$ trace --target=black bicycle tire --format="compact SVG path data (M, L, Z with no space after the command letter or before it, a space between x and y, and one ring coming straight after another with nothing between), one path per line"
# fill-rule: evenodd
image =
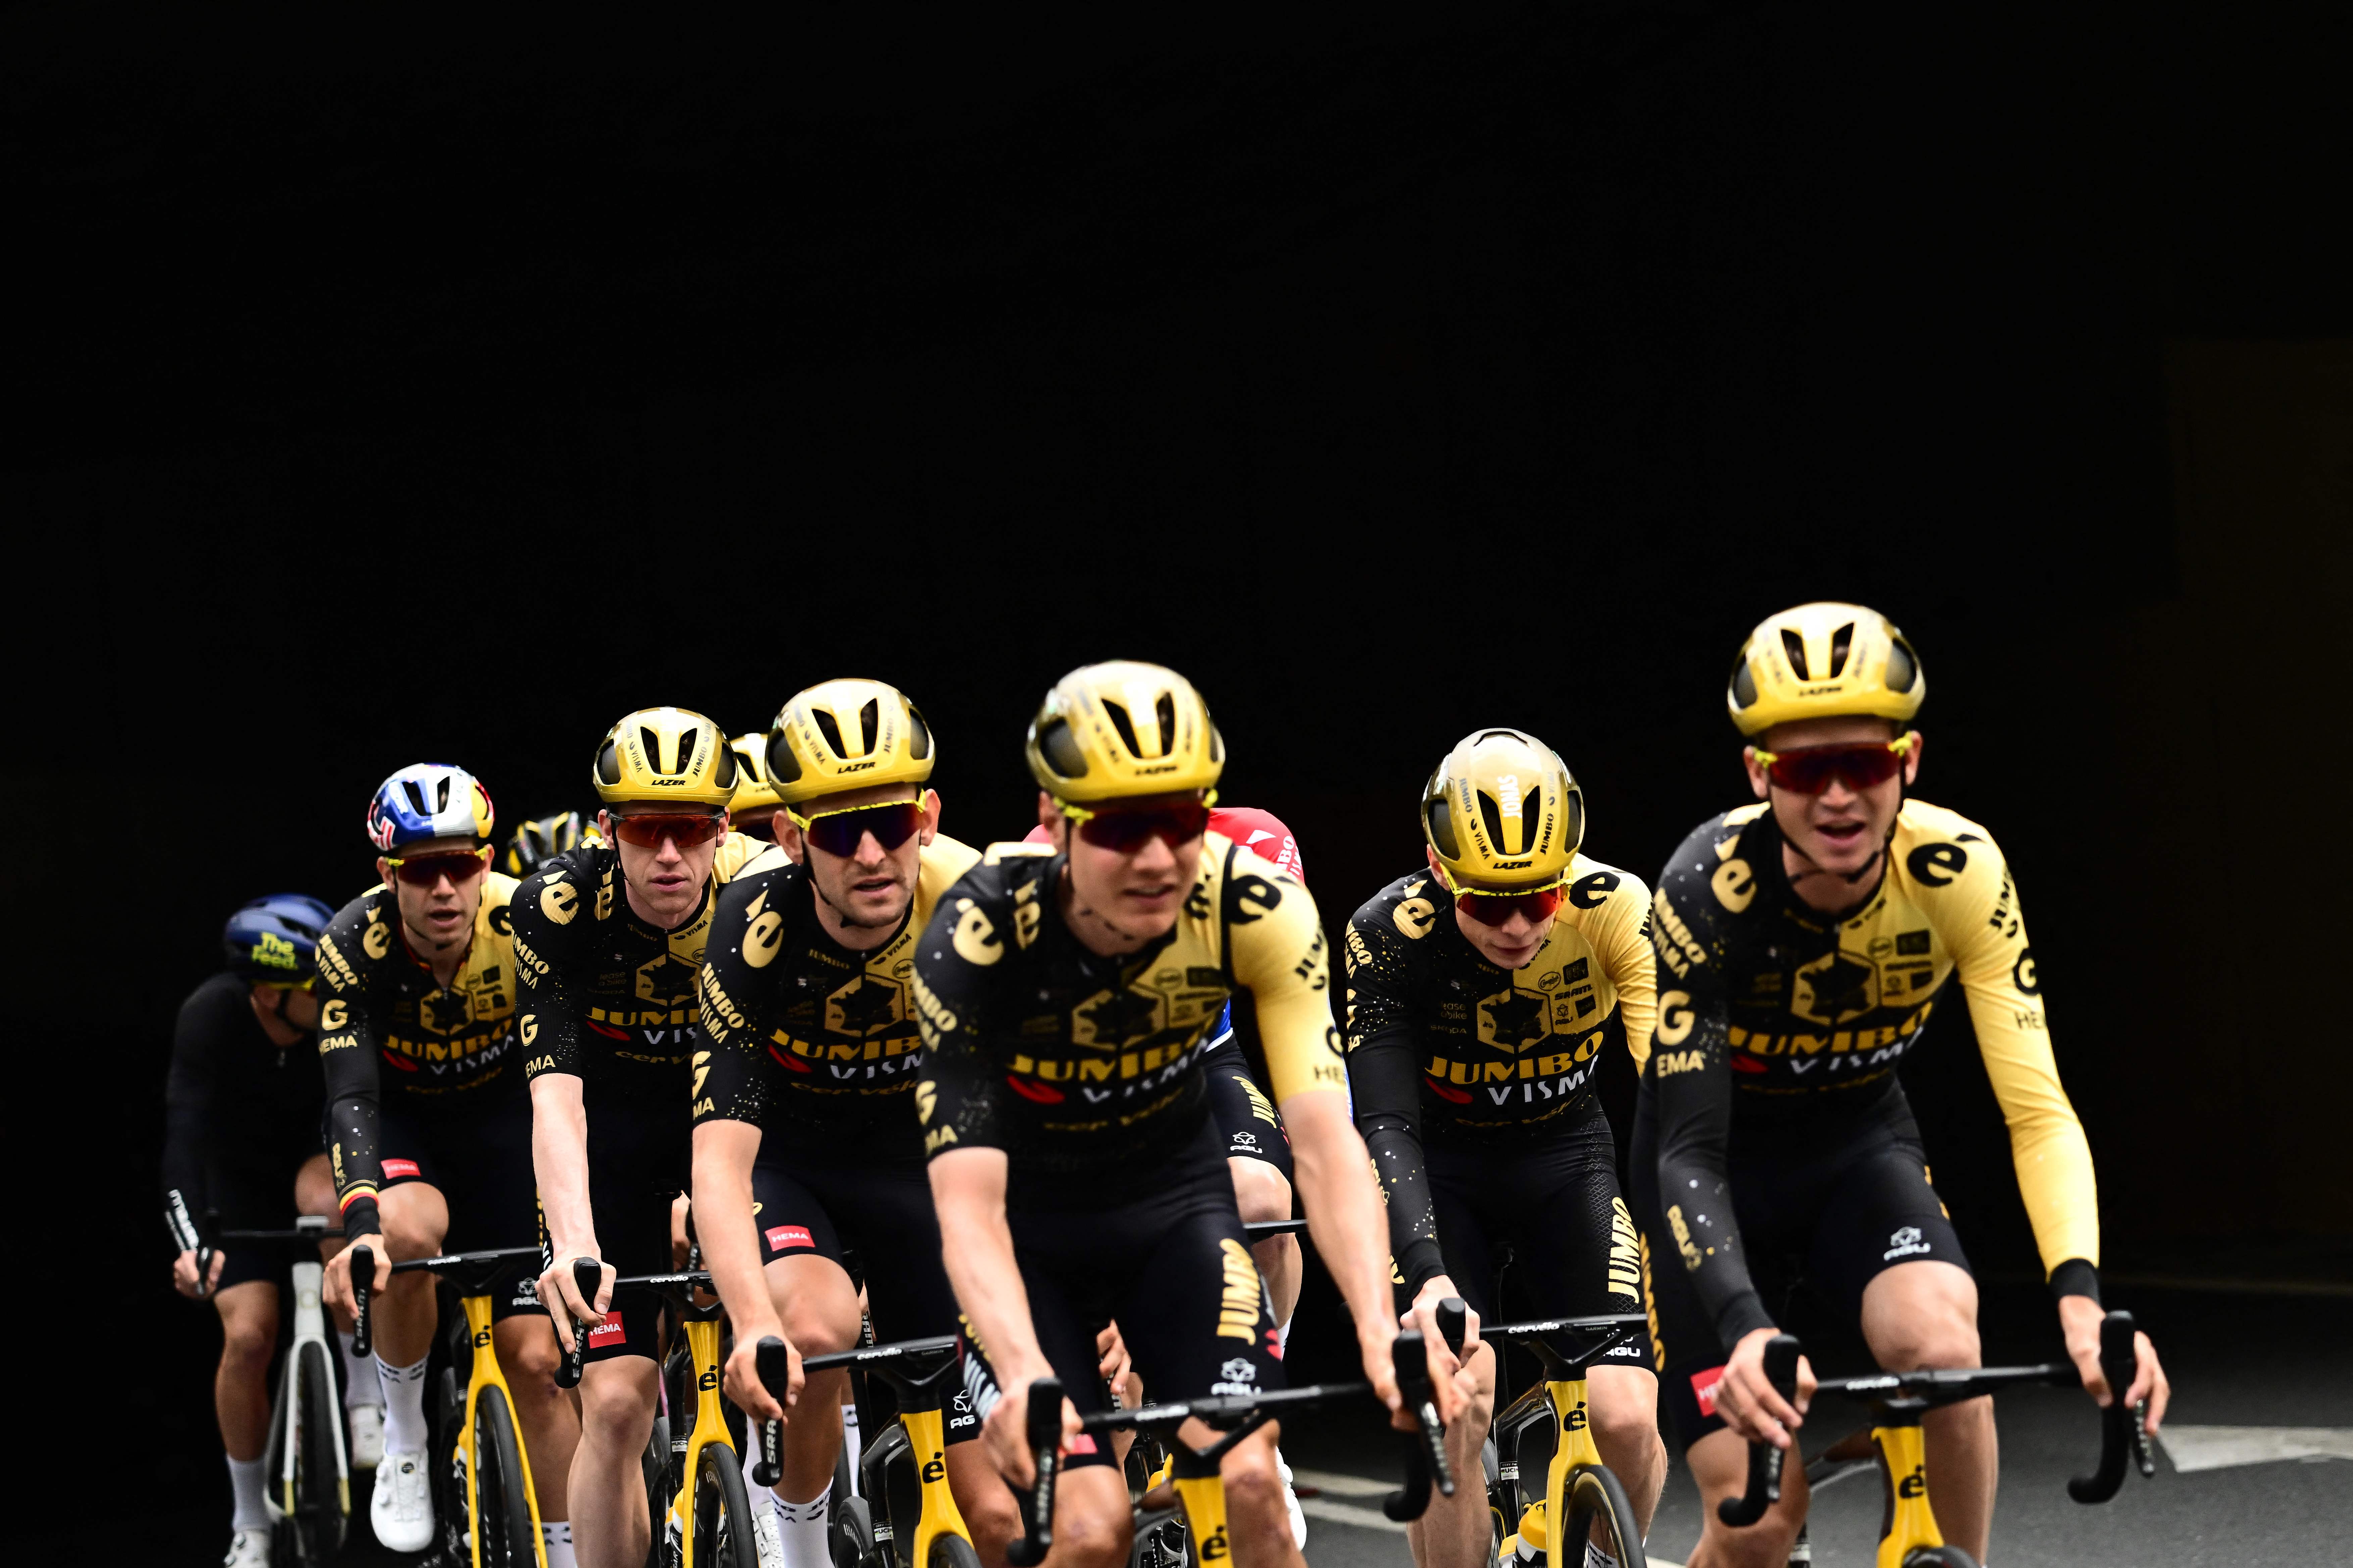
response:
M1980 1568L1976 1559L1958 1547L1947 1544L1931 1548L1916 1548L1905 1554L1905 1568Z
M848 1493L846 1487L834 1494L828 1528L828 1555L835 1568L877 1568L881 1562L874 1537L871 1510L867 1499Z
M332 1405L337 1396L332 1373L322 1345L310 1342L300 1346L294 1361L300 1369L301 1407L297 1435L293 1543L300 1562L322 1565L332 1563L343 1543L347 1517Z
M695 1515L693 1550L684 1568L760 1568L748 1497L744 1486L740 1458L730 1446L713 1441L700 1449L692 1501Z
M480 1387L476 1397L474 1434L476 1506L472 1521L480 1547L480 1559L484 1568L535 1568L538 1548L521 1458L522 1447L506 1396L495 1384Z
M264 1458L267 1463L266 1482L269 1504L283 1523L286 1499L283 1489L283 1467L292 1386L298 1381L297 1358L290 1354L282 1359L273 1398Z
M980 1561L972 1542L950 1531L934 1537L928 1556L927 1568L981 1568Z
M1567 1526L1557 1538L1561 1550L1547 1554L1552 1562L1582 1562L1590 1525L1598 1515L1606 1517L1620 1568L1647 1568L1647 1562L1634 1510L1620 1480L1605 1466L1579 1466L1568 1476L1565 1503ZM1567 1559L1567 1546L1574 1542L1577 1557Z

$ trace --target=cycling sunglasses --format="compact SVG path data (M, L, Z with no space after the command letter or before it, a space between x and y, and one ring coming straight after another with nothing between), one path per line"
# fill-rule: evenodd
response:
M1469 918L1485 926L1502 926L1515 913L1523 914L1532 925L1555 914L1563 898L1563 889L1557 885L1540 890L1514 893L1491 892L1465 889L1454 891L1455 907Z
M430 889L445 876L454 884L460 884L487 871L493 851L487 844L471 850L444 851L406 858L388 858L386 863L398 879L415 887Z
M1834 778L1844 781L1850 789L1859 792L1883 784L1897 774L1915 738L1908 732L1898 740L1817 746L1777 753L1757 748L1755 759L1766 769L1772 783L1793 793L1810 795L1824 792Z
M1172 849L1201 837L1209 826L1211 800L1166 802L1149 806L1096 811L1060 802L1061 813L1071 821L1079 837L1093 847L1124 855L1136 852L1152 837L1157 837Z
M809 845L832 856L846 858L854 857L864 837L871 833L884 852L897 849L922 828L924 812L920 799L881 803L818 813L807 818L786 807L788 816Z
M614 834L619 840L642 848L658 849L663 838L670 838L681 850L706 844L721 835L724 819L721 814L688 814L651 813L618 816L613 820Z
M310 992L314 990L317 977L313 975L298 982L279 982L260 981L253 983L266 990L280 994L298 991Z

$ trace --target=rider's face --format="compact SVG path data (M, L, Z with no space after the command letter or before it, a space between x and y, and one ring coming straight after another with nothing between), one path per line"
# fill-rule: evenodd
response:
M796 808L823 834L819 818L827 814L852 812L860 807L916 800L923 807L921 826L895 847L884 847L873 831L861 831L854 848L845 855L832 853L812 843L788 815L779 813L773 820L778 841L788 856L807 868L817 897L849 925L868 929L894 929L903 918L915 892L923 847L932 842L939 826L940 805L938 794L902 783L823 796Z
M700 844L686 844L681 835L660 834L652 847L633 843L615 833L613 813L605 810L599 814L600 832L608 843L616 845L632 906L641 916L669 930L692 914L701 899L723 837L723 828ZM683 803L631 803L622 815L628 816L710 816L712 808Z
M1833 776L1819 794L1799 794L1772 782L1757 757L1758 745L1745 749L1744 759L1757 798L1768 800L1785 841L1808 861L1832 876L1851 876L1865 868L1885 842L1907 785L1917 777L1923 742L1916 734L1898 773L1878 784L1857 789L1845 778ZM1881 718L1855 717L1813 720L1777 726L1759 738L1762 750L1784 754L1813 747L1883 742L1901 737L1902 729Z
M378 874L394 889L403 924L413 940L436 952L469 941L480 898L486 867L476 853L476 845L471 838L442 838L404 846L399 859L414 863L431 858L437 871L429 886L422 886L396 874L391 858L378 858Z
M1126 940L1124 951L1158 938L1172 929L1198 872L1200 835L1172 847L1157 834L1147 835L1134 849L1124 852L1092 844L1042 791L1039 812L1057 847L1069 855L1069 883L1074 924L1083 942L1097 923Z

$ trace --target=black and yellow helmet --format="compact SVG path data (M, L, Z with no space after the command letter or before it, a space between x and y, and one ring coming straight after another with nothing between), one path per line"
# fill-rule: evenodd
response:
M793 696L779 712L765 742L766 779L782 805L796 805L827 795L897 783L923 783L931 777L936 759L932 733L919 711L897 688L872 679L839 679L818 683Z
M1814 719L1862 716L1907 722L1917 713L1926 694L1925 674L1912 645L1882 614L1862 605L1820 601L1786 610L1761 621L1745 642L1729 681L1726 705L1742 735L1752 738L1778 725Z
M520 879L531 875L547 860L581 846L585 828L580 813L568 811L522 822L509 840L501 860L501 869Z
M1042 789L1062 802L1082 804L1122 797L1211 790L1221 775L1225 753L1220 737L1199 694L1183 676L1158 665L1131 661L1113 661L1082 667L1062 677L1047 694L1029 731L1026 752L1031 773Z
M677 801L723 807L731 801L739 770L722 730L703 714L670 707L638 710L617 721L600 743L592 766L592 782L606 805L657 801Z
M734 752L739 770L729 808L732 816L740 816L747 811L780 807L784 804L768 778L765 755L768 735L756 731L735 737L729 742L729 748Z
M1450 887L1501 891L1538 890L1566 879L1582 840L1586 824L1581 790L1557 754L1537 739L1514 728L1490 728L1468 734L1443 758L1423 790L1420 826Z

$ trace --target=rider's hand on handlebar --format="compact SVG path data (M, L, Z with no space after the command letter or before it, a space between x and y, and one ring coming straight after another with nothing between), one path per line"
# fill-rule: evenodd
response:
M225 1253L216 1248L211 1255L208 1276L199 1284L196 1269L196 1254L193 1249L181 1252L174 1262L173 1273L174 1287L180 1293L192 1299L199 1299L211 1293L217 1286L225 1263Z
M1434 1396L1441 1420L1451 1424L1475 1394L1475 1381L1466 1368L1478 1345L1479 1315L1466 1305L1463 1349L1459 1356L1451 1349L1436 1320L1439 1302L1461 1294L1448 1276L1439 1275L1425 1282L1409 1310L1398 1317L1400 1330L1419 1330L1422 1334ZM1400 1429L1411 1429L1408 1422Z
M1002 1380L999 1397L984 1422L981 1436L991 1461L1010 1486L1025 1491L1036 1486L1037 1475L1026 1436L1027 1397L1031 1378L1026 1376ZM1060 1451L1069 1454L1082 1434L1079 1415L1067 1396L1063 1402Z
M566 1248L557 1251L554 1264L541 1274L536 1285L539 1300L551 1314L560 1343L568 1353L573 1348L572 1324L576 1319L593 1327L602 1323L612 1298L616 1271L611 1265L599 1262L600 1282L594 1302L583 1300L574 1280L572 1265L575 1258L586 1258L596 1262L596 1254L592 1250Z
M1125 1408L1137 1408L1144 1404L1142 1382L1133 1370L1132 1358L1114 1321L1099 1332L1097 1338L1100 1374Z
M325 1265L323 1292L327 1302L343 1321L348 1321L356 1309L350 1278L352 1248L362 1245L370 1248L375 1260L371 1290L379 1294L389 1289L392 1279L392 1254L382 1234L363 1236L349 1242Z
M1773 1388L1762 1366L1764 1346L1780 1331L1769 1327L1754 1330L1743 1336L1728 1358L1715 1393L1715 1411L1745 1441L1767 1443L1784 1449L1792 1447L1792 1432L1802 1424L1802 1415L1810 1402L1817 1381L1808 1358L1799 1356L1794 1403L1783 1399Z
M733 1349L723 1365L723 1391L727 1398L754 1420L790 1420L786 1407L797 1403L805 1382L801 1353L791 1342L779 1323L771 1323L737 1331ZM760 1340L772 1335L785 1341L787 1350L789 1375L784 1407L770 1394L759 1375L757 1354Z
M2111 1392L2099 1363L2101 1328L2106 1313L2099 1303L2084 1295L2061 1296L2058 1303L2067 1352L2081 1374L2084 1387L2104 1406L2111 1403ZM2147 1400L2147 1431L2157 1433L2169 1399L2169 1384L2147 1334L2136 1331L2137 1375L2126 1396L2129 1405Z

